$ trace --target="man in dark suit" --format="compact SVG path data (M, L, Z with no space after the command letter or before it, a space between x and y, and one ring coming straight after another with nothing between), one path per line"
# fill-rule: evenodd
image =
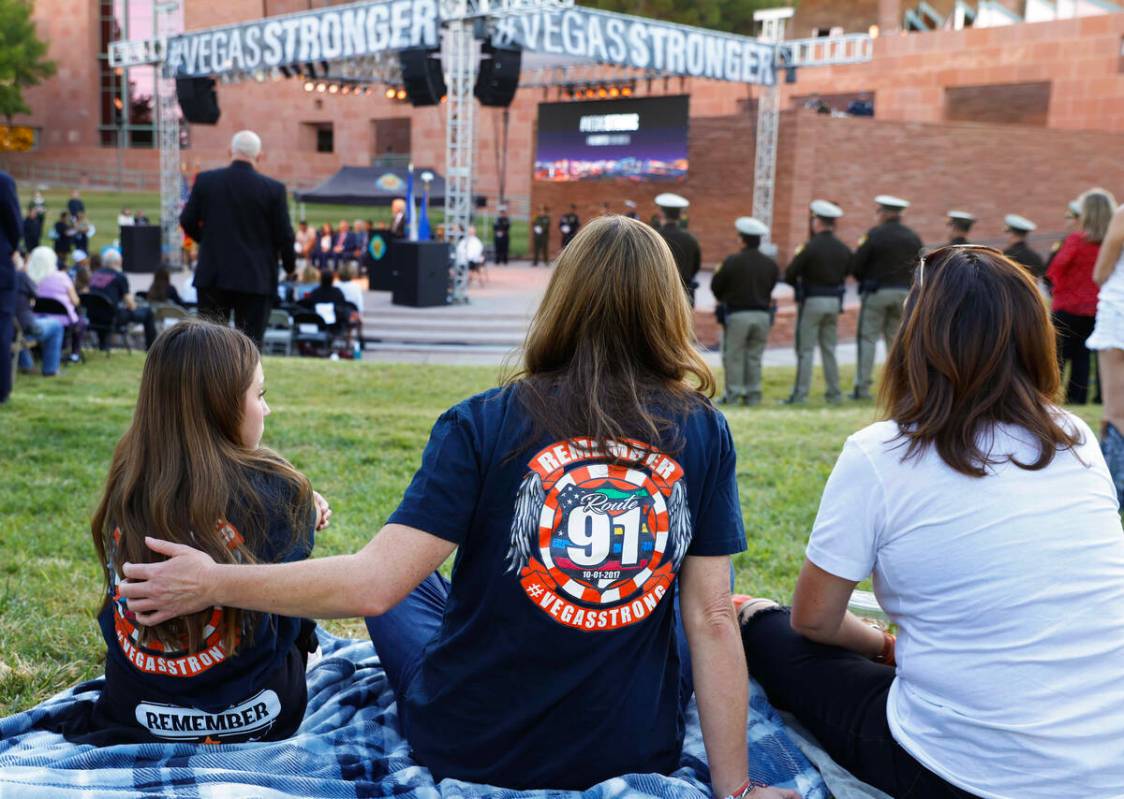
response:
M0 355L3 359L0 369L0 403L6 402L11 392L12 385L11 346L14 330L13 322L15 303L16 271L13 256L18 250L21 234L21 216L15 181L6 173L0 171Z
M235 133L231 145L232 164L227 167L199 174L179 221L187 235L200 244L194 284L198 291L200 313L226 322L233 311L236 325L260 346L278 283L278 258L288 274L295 270L294 235L288 212L286 190L283 184L257 172L254 167L260 156L261 140L255 133L247 130Z

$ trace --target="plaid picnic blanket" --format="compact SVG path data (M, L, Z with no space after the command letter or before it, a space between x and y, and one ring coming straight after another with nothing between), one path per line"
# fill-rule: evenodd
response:
M688 710L688 730L680 767L673 775L623 775L579 793L556 791L518 792L446 779L436 785L428 771L411 759L409 746L400 734L393 695L371 642L336 638L320 632L324 658L309 671L309 703L299 734L283 742L206 746L186 744L148 744L102 747L70 744L60 735L37 729L36 725L72 703L96 701L102 679L80 684L23 713L0 720L0 799L96 799L100 797L197 797L203 799L306 797L406 797L419 799L497 797L536 799L572 797L710 797L704 753L695 705ZM829 794L819 774L788 737L783 724L758 687L752 687L750 722L752 776L770 783L798 790L805 799L827 799Z

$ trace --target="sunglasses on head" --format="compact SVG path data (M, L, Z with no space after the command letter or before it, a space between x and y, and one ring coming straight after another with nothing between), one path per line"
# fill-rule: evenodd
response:
M920 258L918 270L918 287L923 289L925 264L927 258L944 254L953 251L986 251L996 255L1002 255L1002 253L994 248L986 245L966 244L959 244L957 245L947 245L926 254L922 254Z

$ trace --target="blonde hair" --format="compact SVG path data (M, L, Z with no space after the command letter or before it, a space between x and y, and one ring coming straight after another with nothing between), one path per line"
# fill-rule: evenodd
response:
M1080 221L1081 227L1086 239L1091 242L1099 243L1104 240L1108 227L1116 208L1116 203L1112 194L1103 188L1093 188L1085 192L1078 201L1081 208Z
M52 248L45 246L40 246L33 249L28 257L26 271L30 279L37 285L49 275L57 271L58 267L58 256Z
M691 309L671 252L663 238L646 224L618 215L599 217L583 227L562 252L525 340L523 368L511 382L524 389L520 395L538 430L559 437L586 436L602 441L632 438L657 446L675 426L673 416L714 395L715 378L697 351Z

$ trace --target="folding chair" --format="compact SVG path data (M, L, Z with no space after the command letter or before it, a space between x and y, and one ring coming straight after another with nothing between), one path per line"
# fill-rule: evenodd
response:
M302 311L294 314L292 320L294 333L293 340L302 354L309 351L319 357L326 357L331 353L332 336L324 319L317 314L307 311Z
M153 310L157 331L161 331L177 323L178 321L189 317L189 313L181 307L173 303L153 303L149 305Z
M69 314L65 306L56 299L36 297L33 310L36 314L56 316L69 319ZM73 343L75 332L75 325L68 321L65 325L62 346L63 352L73 351ZM84 353L79 350L79 358L84 364L85 360Z
M281 308L275 308L271 312L263 338L263 353L292 355L294 331L293 321L288 311Z
M113 334L120 335L128 353L131 354L131 347L128 332L128 323L117 323L117 309L108 299L96 293L91 292L80 297L81 305L86 312L90 330L94 331L98 338L99 349L109 357Z

